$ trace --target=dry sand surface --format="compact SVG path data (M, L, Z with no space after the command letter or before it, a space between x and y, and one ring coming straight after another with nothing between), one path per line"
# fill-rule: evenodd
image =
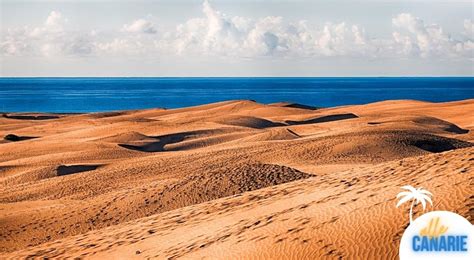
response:
M86 258L105 259L152 258L163 259L188 258L228 259L245 258L278 259L397 259L400 238L409 221L408 204L396 209L396 195L405 184L424 188L432 192L434 205L427 210L452 210L474 223L474 100L440 103L401 100L380 102L364 105L318 109L296 104L282 103L265 105L250 101L231 101L173 110L160 109L84 114L3 114L0 121L0 258ZM417 216L423 212L417 207L413 213Z

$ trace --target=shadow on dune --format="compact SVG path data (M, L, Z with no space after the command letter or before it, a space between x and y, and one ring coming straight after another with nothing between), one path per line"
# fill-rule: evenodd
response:
M227 125L246 127L250 128L259 129L269 128L272 127L285 126L285 124L277 122L275 122L262 118L250 116L237 116L231 115L233 116L228 116L220 118L214 121L214 122Z
M96 169L102 166L103 165L68 165L70 166L65 165L61 165L57 167L57 176L61 176L73 174L82 172L91 171Z
M394 125L399 123L400 124L406 124L408 123L412 125L414 123L417 127L424 128L430 132L440 132L440 131L451 134L464 134L469 133L469 130L461 128L455 124L448 121L442 120L438 118L426 116L418 116L414 118L407 117L409 118L397 118L393 120L388 120L381 122L376 122L374 121L366 123L370 125L390 124Z
M197 131L192 131L177 133L170 134L158 136L149 136L148 138L156 139L156 142L145 142L141 144L134 144L118 143L119 146L127 149L139 151L144 152L155 152L172 151L177 149L166 149L164 145L169 145L178 143L194 137L200 137L208 135L215 132L212 130L195 130Z
M277 102L279 103L274 103L268 104L268 106L279 107L293 108L309 110L316 110L321 108L308 105L300 104L301 103L283 102Z
M119 144L117 144L121 147L132 150L144 152L159 152L166 151L164 148L165 145L168 144L168 143L162 140L160 140L160 141L148 143L143 145ZM178 141L177 141L175 142L180 142Z
M305 124L322 123L334 121L336 121L348 119L358 118L358 116L352 113L345 113L347 114L343 114L329 115L300 121L294 121L288 120L290 121L284 121L289 125L298 125Z
M0 173L9 169L13 168L13 166L0 166Z
M94 118L102 118L115 117L119 116L126 115L126 112L124 111L117 111L113 112L107 112L95 113L91 113L90 116Z
M296 103L289 103L284 105L280 106L282 107L285 107L294 108L310 110L316 110L320 108L312 106Z
M3 116L4 118L22 120L48 120L61 118L59 116L51 115L13 115L3 114Z
M14 134L7 134L4 138L4 140L14 142L28 140L37 138L39 137L29 136L18 136Z
M418 132L409 132L405 135L399 135L403 138L401 142L409 146L412 146L425 151L433 153L439 153L456 149L465 148L474 146L472 143L454 138L450 138L431 134L427 134Z
M435 128L440 128L445 131L448 132L456 134L464 134L469 132L469 130L460 128L460 127L450 122L433 117L421 117L414 120L412 121L417 124L424 125Z
M417 140L410 144L420 149L430 152L435 153L439 153L469 146L469 145L465 144L463 145L459 145L448 140L439 139L441 140Z
M446 131L458 134L465 134L469 132L469 130L465 129L463 129L459 127L458 126L453 124L453 125L448 127L445 129Z

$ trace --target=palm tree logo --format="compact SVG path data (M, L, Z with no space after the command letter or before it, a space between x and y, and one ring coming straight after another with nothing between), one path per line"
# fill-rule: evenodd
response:
M422 205L424 211L428 200L432 207L433 204L431 198L434 195L428 191L422 188L415 189L412 185L407 185L402 187L402 189L406 190L399 193L398 192L397 198L400 199L397 204L396 206L397 208L404 203L411 200L410 213L410 224L412 223L413 219L412 217L413 207L419 203L423 204Z

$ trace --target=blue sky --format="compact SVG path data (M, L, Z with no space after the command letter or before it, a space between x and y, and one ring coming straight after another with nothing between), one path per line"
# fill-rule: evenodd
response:
M1 0L0 71L1 76L414 76L473 75L474 42L473 1L384 1L319 0L307 1L226 1L222 0L206 1L183 0L179 1L45 1Z

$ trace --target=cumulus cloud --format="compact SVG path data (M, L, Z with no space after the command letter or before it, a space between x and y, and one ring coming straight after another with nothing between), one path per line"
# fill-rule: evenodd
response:
M394 57L418 57L465 58L472 59L474 48L474 26L472 20L466 20L460 25L461 39L455 39L436 24L427 24L424 20L409 13L402 13L392 18L392 37L380 38L370 36L362 26L345 22L335 23L329 22L318 25L310 24L306 21L286 21L283 17L275 16L252 18L237 16L230 16L216 10L207 0L202 3L202 16L185 21L174 28L170 28L158 34L156 26L148 19L138 19L122 26L119 31L103 33L92 28L89 33L75 32L67 29L67 19L59 12L53 10L41 25L31 28L9 29L0 40L1 55L42 55L47 56L70 55L80 56L97 55L122 55L149 56L172 55L228 58L257 59L265 57L274 58L286 58L309 59L321 57L362 57L367 58Z
M63 17L64 16L60 13L55 11L52 11L45 21L45 27L51 30L56 31L62 31L63 29L63 24L68 21Z
M44 26L37 27L33 29L29 32L29 35L33 37L41 37L45 34L61 33L64 31L64 27L67 22L67 19L59 12L55 11L51 11L49 15L46 19L43 25Z
M395 30L391 39L380 39L369 37L364 28L355 24L329 22L321 26L310 25L304 21L293 23L286 22L283 17L275 17L271 16L258 19L252 19L238 16L230 17L218 11L206 0L203 4L203 13L204 17L191 19L178 26L174 34L164 41L160 41L159 47L168 50L174 49L180 55L213 55L223 57L229 56L234 57L255 58L263 56L279 57L284 56L304 58L308 57L359 56L375 58L380 57L398 57L402 56L415 57L472 57L473 22L467 19L464 24L465 39L454 39L437 24L427 24L420 18L408 13L402 13L392 19L392 23Z
M139 19L134 21L130 24L125 24L122 28L123 31L133 33L142 33L153 34L157 33L157 31L155 27L151 22L144 19Z
M446 34L438 24L431 24L427 25L423 20L408 13L402 13L392 19L392 23L397 30L393 34L395 42L400 44L400 51L405 54L418 55L422 57L439 56L465 56L472 55L472 41L468 40L467 41L457 40ZM465 21L464 26L466 31L471 30L472 35L472 25Z
M178 54L201 54L223 56L233 56L242 57L311 55L332 56L348 54L352 55L363 53L367 50L367 39L364 29L356 25L346 25L345 23L335 24L328 23L321 28L312 28L303 21L293 24L286 23L282 17L271 16L258 19L252 19L241 17L230 17L214 9L206 0L203 5L203 11L204 17L192 19L177 27L171 46L176 48Z
M79 55L79 56L91 54L94 48L89 35L83 35L80 33L69 33L65 28L67 20L59 11L51 11L42 25L34 28L26 27L18 29L9 29L0 44L0 47L3 55L32 56L48 56Z
M474 37L474 22L472 20L468 19L467 19L465 20L464 21L464 33L469 39L473 39Z

